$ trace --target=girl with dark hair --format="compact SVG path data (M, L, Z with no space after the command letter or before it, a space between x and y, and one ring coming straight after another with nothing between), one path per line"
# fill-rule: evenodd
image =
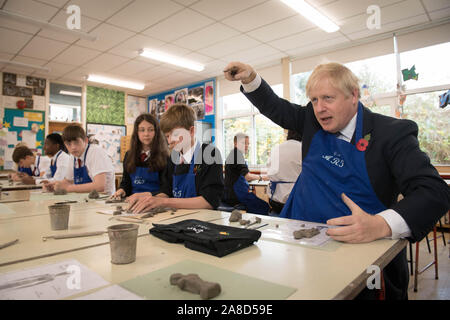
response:
M130 148L125 155L123 163L123 175L120 187L112 197L113 199L140 193L136 196L142 196L150 194L154 195L159 192L161 183L162 173L166 167L169 155L166 140L161 131L157 119L149 113L145 113L138 116L135 121L132 135Z
M46 138L44 144L44 150L45 154L50 158L50 167L43 176L44 182L55 181L59 181L64 179L66 172L70 166L69 160L70 156L67 154L67 150L65 146L61 135L57 133L50 133Z

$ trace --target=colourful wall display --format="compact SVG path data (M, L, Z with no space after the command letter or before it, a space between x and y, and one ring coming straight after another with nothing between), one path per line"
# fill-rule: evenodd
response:
M163 113L175 103L181 102L185 103L193 108L197 116L197 120L208 124L214 131L215 125L215 94L216 86L215 79L208 79L208 80L173 89L148 97L149 108L149 112L159 119ZM212 141L214 141L214 134L212 137Z
M86 122L91 123L124 125L125 111L125 93L121 91L118 91L95 87L91 86L87 86L86 111Z

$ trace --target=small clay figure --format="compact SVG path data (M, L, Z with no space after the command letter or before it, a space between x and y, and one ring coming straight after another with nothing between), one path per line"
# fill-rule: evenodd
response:
M297 239L307 238L311 238L315 236L321 232L316 228L312 228L310 229L301 229L293 232L294 238Z
M170 285L176 285L182 290L197 294L199 294L202 299L210 299L215 297L219 295L221 291L221 287L219 283L210 282L202 280L197 274L190 274L184 275L180 273L175 273L170 276Z
M122 206L116 206L116 210L119 211L123 211L123 210Z
M63 189L58 189L60 190L54 190L54 195L65 195L67 194L67 190Z
M152 209L151 209L145 213L140 217L141 219L144 218L152 217L156 214L165 212L170 211L172 215L173 214L178 210L176 208L166 207L157 207Z
M122 213L122 211L121 210L117 210L113 212L114 217L116 215L121 215Z
M250 224L250 220L246 220L242 219L240 220L239 221L240 225L245 225Z
M104 202L107 204L114 203L121 203L125 201L122 199L108 199Z
M229 218L229 222L237 222L242 219L242 213L238 210L234 209L231 213L231 214Z
M95 190L93 190L89 193L88 198L91 199L98 199L99 197L99 193Z

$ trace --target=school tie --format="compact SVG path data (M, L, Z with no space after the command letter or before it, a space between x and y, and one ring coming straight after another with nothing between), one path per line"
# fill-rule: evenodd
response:
M78 168L81 168L82 162L83 161L79 158L77 159L78 161Z
M140 159L142 163L145 162L146 158L147 158L147 154L145 153L141 153L140 158Z

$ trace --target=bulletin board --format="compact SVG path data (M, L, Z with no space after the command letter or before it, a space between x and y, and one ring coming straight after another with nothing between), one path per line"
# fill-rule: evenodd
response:
M2 146L4 149L4 169L12 169L13 164L11 156L15 146L19 142L25 142L32 151L43 154L43 148L45 136L45 112L33 110L11 109L5 108L4 110L3 127L6 133L6 146Z
M148 97L149 108L149 112L159 119L163 113L175 103L181 102L185 103L194 109L198 121L208 123L213 130L215 129L215 119L216 101L215 97L216 87L216 82L214 78L177 88ZM214 141L214 136L212 136L212 141Z

